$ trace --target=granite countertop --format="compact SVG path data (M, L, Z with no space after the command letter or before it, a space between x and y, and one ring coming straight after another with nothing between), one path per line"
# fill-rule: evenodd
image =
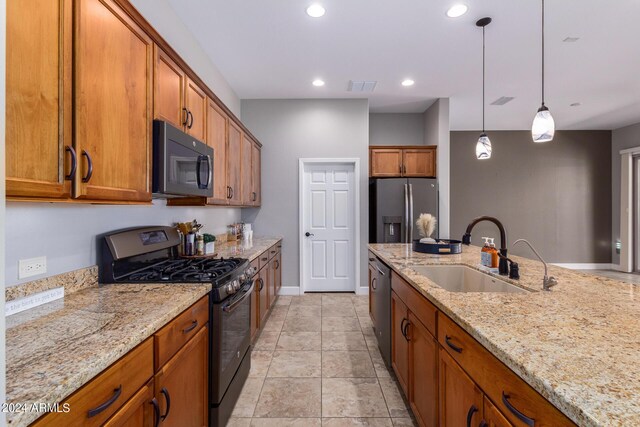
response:
M8 289L5 294L8 300L60 286L65 286L65 298L6 317L6 394L8 403L58 403L78 389L212 290L210 284L111 284L97 286L97 267L88 268L28 283ZM227 242L215 245L219 257L242 257L252 260L282 239L261 237L249 243ZM7 413L7 425L20 427L28 425L43 414L33 412Z
M586 274L550 265L549 274L558 278L558 285L549 292L542 291L543 266L540 262L518 257L509 256L519 263L521 280L516 281L501 277L510 282L535 291L527 293L457 293L446 291L409 267L413 265L446 264L461 264L477 269L480 258L480 247L463 247L463 253L456 255L430 255L412 252L409 244L370 244L372 251L517 374L577 424L583 426L621 426L640 425L640 286Z

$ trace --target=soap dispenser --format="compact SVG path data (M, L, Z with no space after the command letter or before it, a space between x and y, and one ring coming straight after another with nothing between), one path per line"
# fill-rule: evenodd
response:
M480 264L483 266L490 267L491 263L491 256L490 251L489 238L487 237L482 237L483 240L484 238L484 244L481 251L481 260Z
M499 264L499 254L497 248L495 247L494 238L490 238L489 241L489 252L488 250L489 258L489 263L487 266L491 268L498 268Z

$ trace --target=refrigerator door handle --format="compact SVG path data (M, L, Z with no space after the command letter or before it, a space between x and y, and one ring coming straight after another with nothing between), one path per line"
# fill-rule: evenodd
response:
M413 238L413 228L414 226L413 221L414 217L413 202L413 197L412 184L408 184L409 190L409 210L408 221L409 229L407 243L411 243Z
M404 236L403 243L408 243L408 237L409 222L408 218L409 210L409 203L408 184L404 183L404 195L405 199L404 214Z

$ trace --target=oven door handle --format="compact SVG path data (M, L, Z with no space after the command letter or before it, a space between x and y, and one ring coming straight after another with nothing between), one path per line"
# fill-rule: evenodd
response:
M248 291L247 291L243 297L234 302L223 307L222 310L227 313L231 313L232 312L242 303L248 298L250 297L253 291L254 287L253 283Z

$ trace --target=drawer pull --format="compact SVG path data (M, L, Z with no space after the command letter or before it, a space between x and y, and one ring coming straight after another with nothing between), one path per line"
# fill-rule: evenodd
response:
M469 410L467 416L467 424L466 422L467 427L471 427L471 422L475 413L478 412L478 408L474 405L472 405Z
M198 325L198 321L196 320L194 320L190 326L184 329L183 328L183 333L185 334L191 331L197 327Z
M451 337L447 335L446 337L445 335L445 341L448 346L456 352L458 353L462 353L463 349L463 348L457 346L451 343L450 338L451 340Z
M269 259L267 257L263 257L262 259L261 257L261 261L266 261Z
M526 416L514 407L509 401L510 396L503 391L502 394L502 401L505 406L509 409L509 411L528 426L533 427L535 426L535 420L530 418Z
M163 422L167 417L169 415L171 404L170 395L168 391L164 386L161 390L161 392L164 396L166 401L166 410L165 414L160 417L160 418Z
M405 339L408 343L411 339L408 334L410 325L411 325L411 322L407 320L407 321L404 327L403 334L405 338Z
M118 388L114 389L114 395L105 402L101 404L97 407L88 411L88 419L96 415L97 415L105 410L110 406L120 397L122 390L122 384Z
M160 422L160 409L156 398L155 397L149 402L153 405L154 409L154 418L155 420L154 427L158 427Z
M376 288L376 284L377 278L373 277L375 278L372 278L371 285L373 291L374 291L378 288Z
M261 278L256 279L259 281L259 291L262 291L264 286L264 280Z

